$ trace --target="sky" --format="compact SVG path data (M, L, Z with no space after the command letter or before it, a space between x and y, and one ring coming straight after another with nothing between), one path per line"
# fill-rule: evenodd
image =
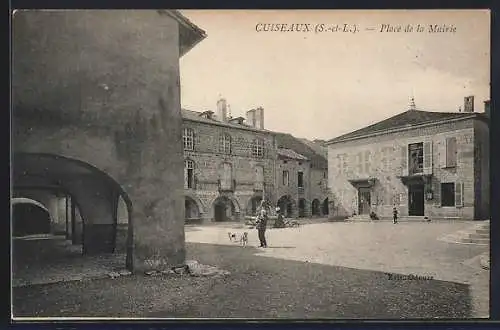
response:
M330 139L374 123L407 110L412 96L418 109L428 111L457 112L463 105L465 96L474 95L476 112L484 112L484 100L490 99L490 13L486 10L395 11L321 10L258 11L254 10L181 10L182 14L207 33L207 37L180 59L181 82L181 103L184 108L198 111L215 110L217 100L222 96L227 100L233 116L245 116L246 111L260 106L264 108L265 129L289 133L297 137L312 139ZM307 24L312 31L304 31L304 25L298 25L299 31L262 31L264 25L280 29L277 24ZM452 32L430 32L429 25L448 26ZM331 32L337 23L341 29L346 24L356 32ZM401 31L388 31L387 26L397 28L399 24ZM314 32L320 24L324 24L323 32ZM404 32L406 26L411 26L413 31ZM424 28L422 32L417 31L417 24Z

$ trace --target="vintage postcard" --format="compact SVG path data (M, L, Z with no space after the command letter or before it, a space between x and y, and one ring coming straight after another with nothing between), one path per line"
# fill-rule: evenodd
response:
M490 11L477 10L164 10L18 10L12 13L12 217L12 317L16 320L135 318L190 319L349 319L372 320L489 318L490 172Z

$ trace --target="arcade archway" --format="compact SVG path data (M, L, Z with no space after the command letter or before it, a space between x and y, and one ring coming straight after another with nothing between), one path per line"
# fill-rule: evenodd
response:
M196 201L192 198L188 196L185 196L185 216L186 220L191 219L199 219L200 217L200 209Z
M43 202L45 209L50 215L50 226L45 218L44 232L49 235L42 241L29 240L14 236L13 245L13 262L14 266L25 260L28 254L32 257L42 251L47 253L40 260L47 262L56 262L52 258L73 258L78 255L97 255L118 253L117 257L122 261L119 267L133 269L133 250L131 216L132 212L132 203L119 184L105 172L83 161L53 154L25 153L15 153L13 157L13 198L29 198ZM23 217L23 213L16 213L12 220L12 228L30 227L35 224L33 216Z
M323 201L322 206L322 211L323 215L328 215L329 213L329 199L327 198Z
M298 216L301 217L305 217L306 213L306 200L302 198L298 200Z
M254 216L255 216L262 200L263 200L262 196L253 196L249 201L247 207L247 215Z
M283 196L278 200L277 205L284 216L288 218L293 217L294 205L293 201L290 196L286 195L284 196Z
M225 196L220 196L214 200L213 205L213 220L217 222L230 221L234 220L236 215L236 207L233 201Z
M311 207L311 212L312 216L320 216L321 214L320 201L318 199L314 199L312 202Z

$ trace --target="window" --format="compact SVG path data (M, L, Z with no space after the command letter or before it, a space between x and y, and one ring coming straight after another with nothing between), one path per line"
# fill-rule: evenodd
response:
M359 174L363 172L363 163L362 154L360 151L356 156L357 167L357 171L358 173Z
M222 167L221 184L221 189L226 190L231 190L232 186L232 168L231 164L227 163L223 163Z
M256 139L253 141L252 148L252 156L255 157L263 157L264 153L264 142L260 139Z
M384 171L388 171L390 168L390 162L389 160L391 149L390 147L384 147L382 150L382 167Z
M184 149L187 150L193 150L194 148L194 131L190 128L184 128L183 133L183 139Z
M262 190L263 190L264 186L264 168L261 166L256 166L255 169L255 189Z
M221 153L230 154L231 154L231 137L229 134L223 133L225 134L220 135L219 146L219 150Z
M456 167L457 163L457 144L456 137L448 137L450 138L446 138L446 167Z
M441 206L455 206L455 184L453 183L441 183Z
M342 154L337 156L338 162L338 170L339 174L342 173L344 174L348 172L347 154Z
M191 160L186 160L185 163L185 188L192 189L194 186L194 162Z
M370 151L366 151L365 154L365 173L369 174L371 169L370 164L371 164L370 161L371 155Z
M298 186L299 188L303 188L304 187L303 176L303 172L299 171L298 174Z
M408 148L409 154L408 161L409 159L409 171L410 175L412 174L416 174L423 173L424 163L424 157L423 142L419 143L410 144Z
M326 179L327 177L327 171L324 171L323 174L323 178Z
M284 170L282 176L282 181L284 186L288 186L289 184L289 172L286 170Z

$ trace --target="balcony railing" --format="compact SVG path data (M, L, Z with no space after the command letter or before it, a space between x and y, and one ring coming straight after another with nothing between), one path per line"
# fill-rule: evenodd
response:
M227 191L235 191L236 187L236 180L232 180L229 184L229 182L222 182L219 178L218 183L218 190L222 192Z

